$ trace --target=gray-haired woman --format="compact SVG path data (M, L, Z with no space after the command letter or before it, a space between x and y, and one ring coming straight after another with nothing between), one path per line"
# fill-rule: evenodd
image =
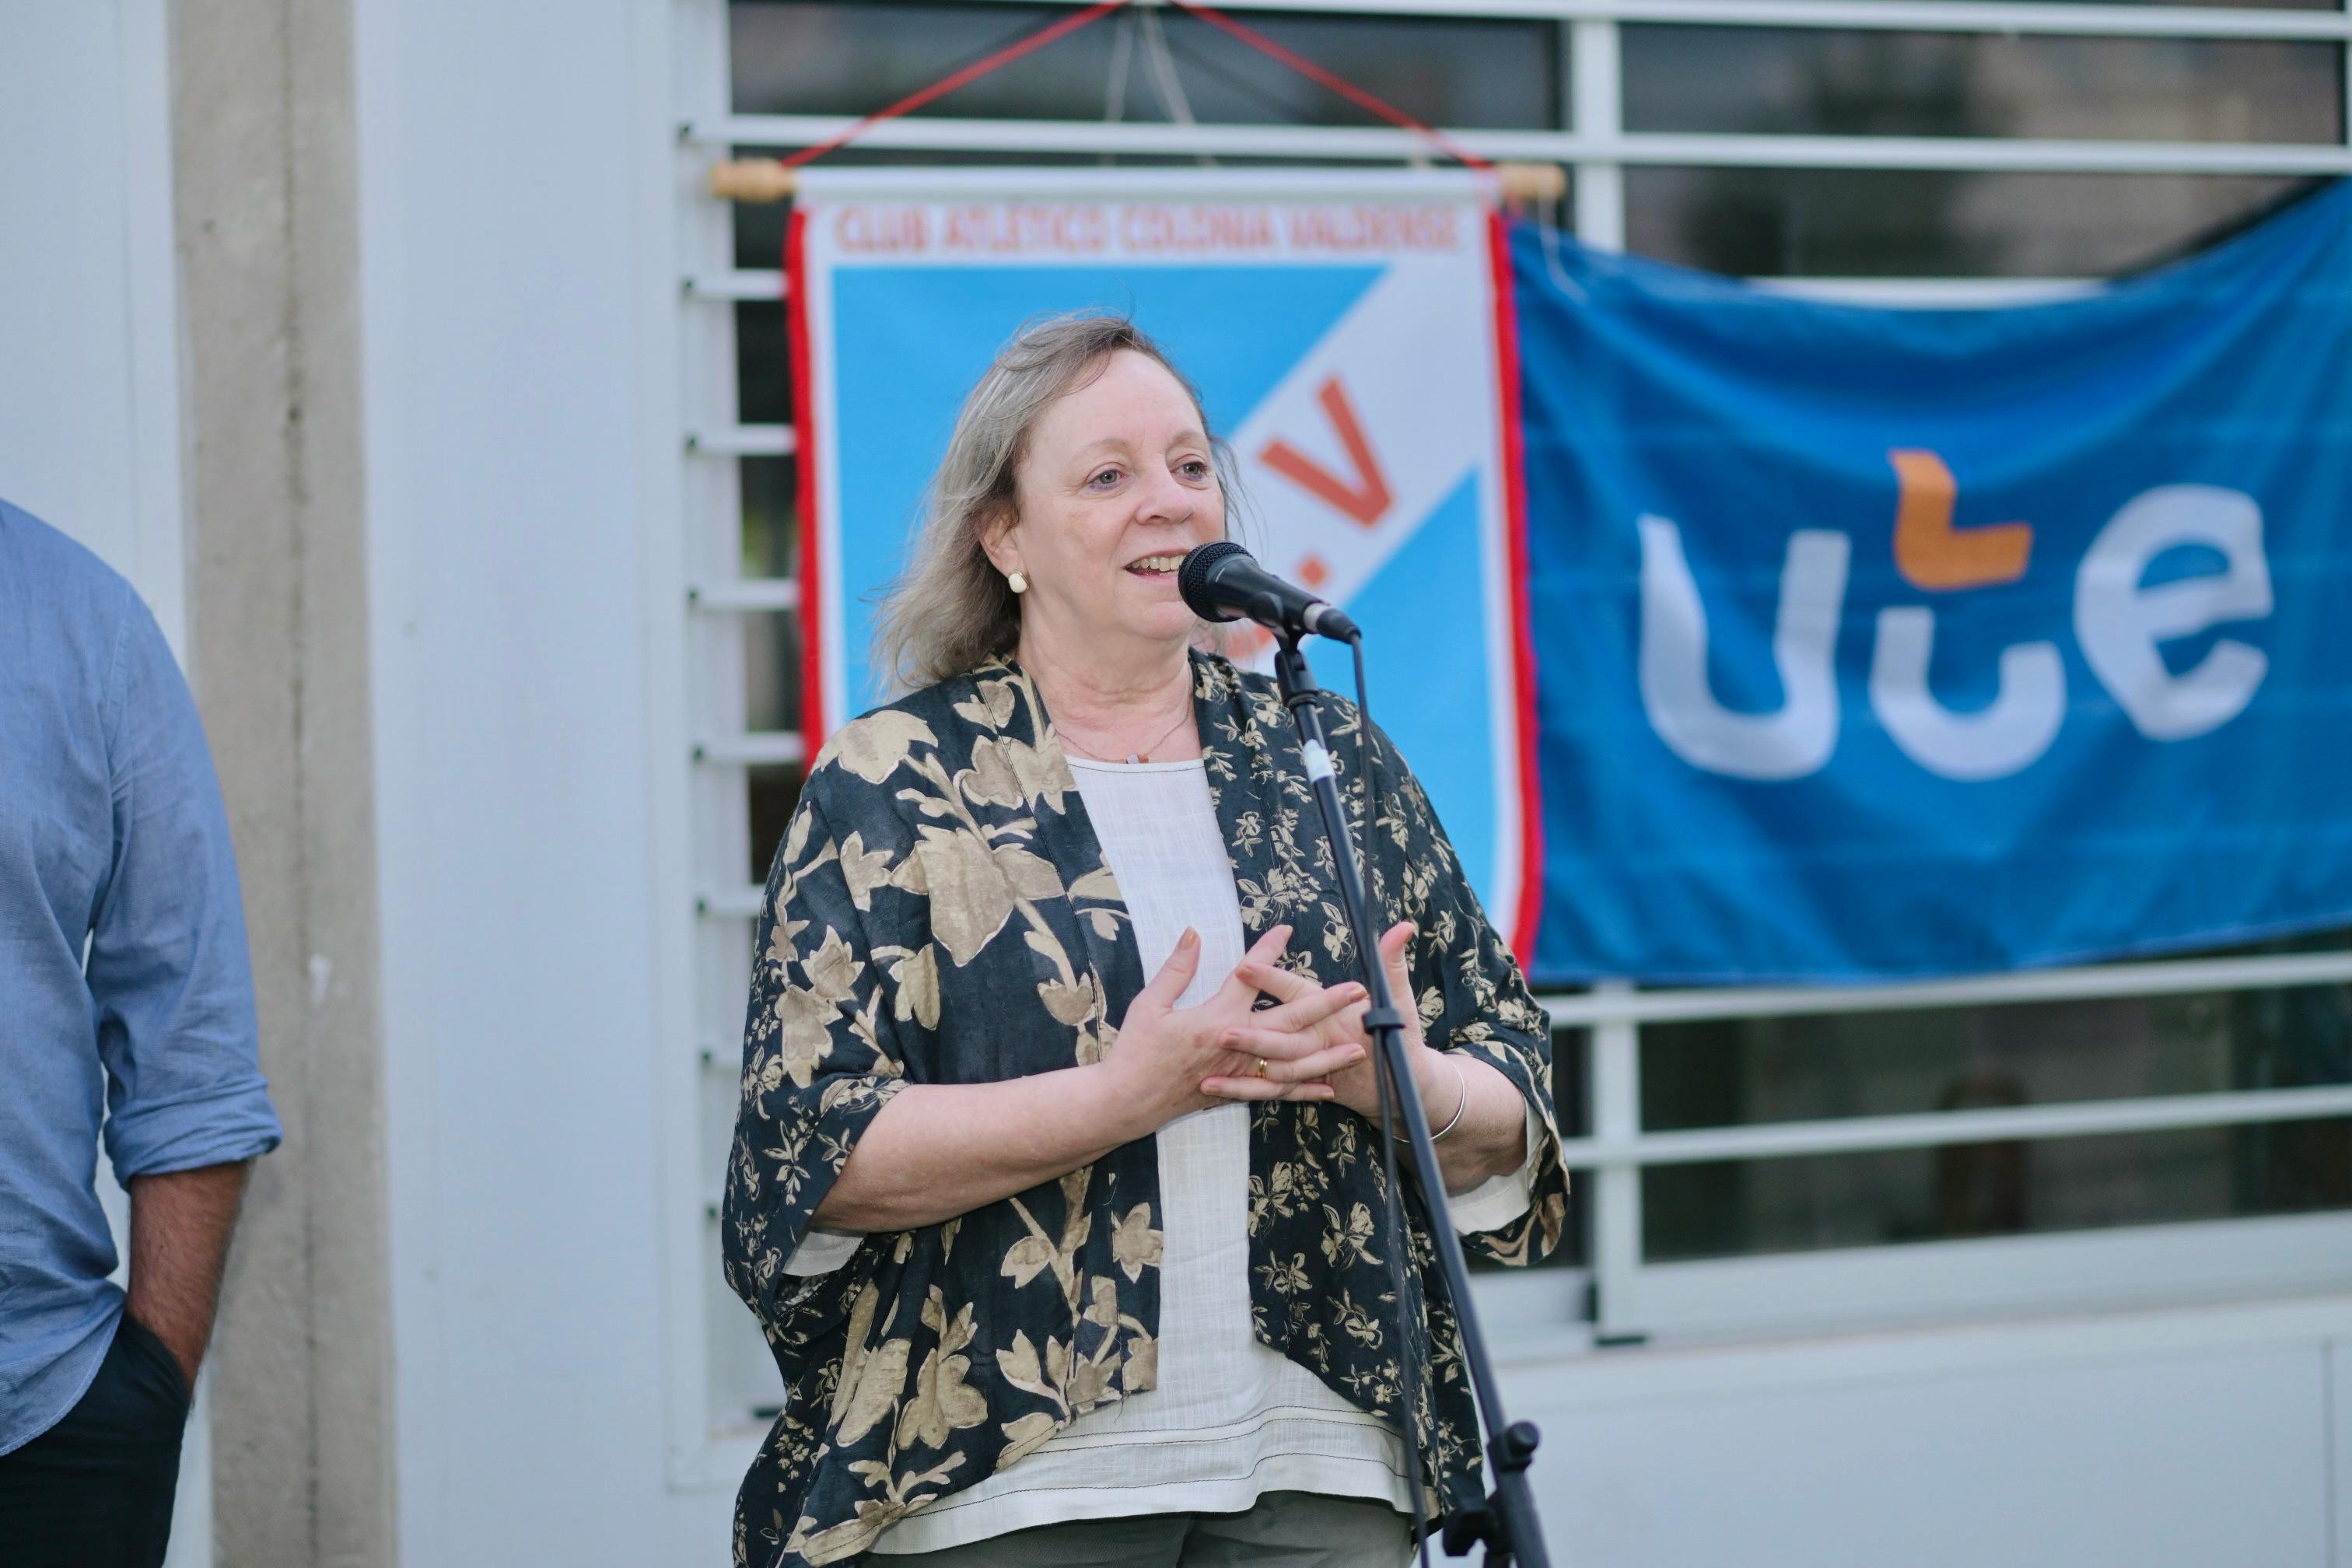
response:
M1402 1432L1418 1443L1428 1513L1476 1500L1478 1447L1454 1316L1410 1183L1405 1302L1395 1301L1364 996L1294 736L1268 682L1193 646L1202 629L1175 592L1175 563L1227 528L1223 455L1187 383L1129 321L1091 314L1033 325L1010 342L970 395L935 481L912 565L882 613L880 662L918 690L842 728L817 758L772 874L761 927L724 1220L727 1277L761 1321L787 1389L784 1407L738 1497L735 1555L743 1565L832 1563L870 1552L911 1563L1365 1563L1404 1559L1412 1510ZM1544 1017L1481 910L1420 788L1385 738L1331 700L1334 749L1374 770L1381 820L1355 824L1380 904L1401 915L1380 955L1414 1017L1413 1077L1433 1122L1455 1221L1487 1258L1522 1264L1556 1246L1566 1213ZM1421 1358L1417 1409L1401 1408L1401 1332Z

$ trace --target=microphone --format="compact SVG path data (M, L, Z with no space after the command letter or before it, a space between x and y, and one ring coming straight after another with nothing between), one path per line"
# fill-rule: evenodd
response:
M1351 643L1361 636L1354 623L1336 607L1265 570L1244 547L1228 540L1197 546L1186 554L1178 574L1179 593L1188 606L1203 619L1224 623L1246 617L1286 637L1315 635Z

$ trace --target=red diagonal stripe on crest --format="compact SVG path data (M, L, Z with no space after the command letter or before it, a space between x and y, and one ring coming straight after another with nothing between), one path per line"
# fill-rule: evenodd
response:
M1324 380L1317 397L1339 436L1355 473L1345 479L1279 437L1266 444L1258 460L1364 527L1374 527L1391 506L1394 497L1349 399L1336 374Z

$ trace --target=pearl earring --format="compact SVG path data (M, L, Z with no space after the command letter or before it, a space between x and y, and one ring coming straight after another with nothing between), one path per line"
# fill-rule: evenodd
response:
M1027 591L1029 584L1024 574L1017 570L1008 574L1007 583L1012 592L1017 595L1024 594Z

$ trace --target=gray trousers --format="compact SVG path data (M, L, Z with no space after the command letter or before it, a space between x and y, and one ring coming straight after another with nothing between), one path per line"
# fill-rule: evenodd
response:
M877 1553L867 1560L877 1568L1401 1568L1411 1554L1406 1516L1384 1501L1288 1491L1265 1494L1251 1510L1238 1513L1174 1512L1037 1526L940 1551L900 1555Z

